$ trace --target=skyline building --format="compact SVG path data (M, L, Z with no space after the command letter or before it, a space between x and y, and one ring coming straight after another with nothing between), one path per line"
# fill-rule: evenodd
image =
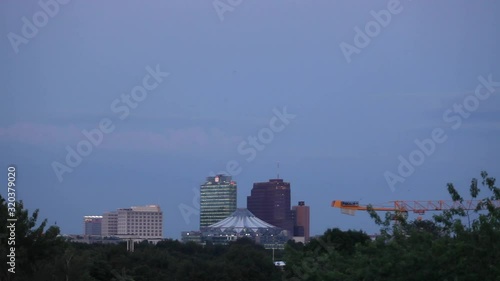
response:
M141 239L156 238L162 238L163 220L162 211L158 205L149 205L145 206L135 206L128 208L122 208L117 210L117 215L118 219L117 224L117 235L137 236Z
M294 222L294 236L300 237L304 237L304 242L307 243L310 238L310 207L305 205L305 201L299 201L297 206L292 207Z
M112 211L114 212L108 212L103 214L102 225L102 233L101 235L105 237L113 236L117 236L118 232L117 230L118 222L118 215L116 211Z
M103 216L84 216L84 235L101 236L102 224L102 222Z
M163 236L163 214L159 205L148 205L146 206L133 206L129 208L121 208L115 211L104 213L102 217L102 236L106 237L113 236L126 238L127 237L132 237L135 239L161 239Z
M243 208L239 208L229 216L222 220L203 229L203 230L200 234L201 242L210 242L216 244L226 244L231 241L235 241L239 238L246 237L262 245L266 248L282 248L289 236L283 230L264 221L258 218L247 209ZM183 237L183 241L192 241L188 234L192 234L186 232Z
M267 182L260 182L254 183L251 191L251 195L247 197L247 206L248 210L263 221L287 231L287 235L291 237L294 233L294 223L291 210L290 183L288 182L284 182L283 179L271 179Z
M224 219L231 215L236 210L237 200L237 183L233 181L231 176L221 175L217 175L213 177L207 177L205 183L200 186L200 230Z

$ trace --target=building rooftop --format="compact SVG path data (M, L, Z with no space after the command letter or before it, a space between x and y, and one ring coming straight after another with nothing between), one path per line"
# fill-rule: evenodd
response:
M245 229L253 230L254 232L260 229L276 229L277 227L267 223L253 215L248 209L244 208L239 208L228 217L225 219L207 227L210 228L217 228L223 231L230 229L235 231L240 232Z
M144 206L133 206L129 208L122 208L117 210L120 210L136 211L143 212L160 212L161 210L160 206L158 205L148 205Z

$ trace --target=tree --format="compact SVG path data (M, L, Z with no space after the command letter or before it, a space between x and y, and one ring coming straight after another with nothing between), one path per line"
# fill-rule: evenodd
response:
M46 229L47 225L47 219L43 220L40 224L37 223L39 211L38 208L30 214L28 210L24 208L23 201L15 201L15 217L17 220L15 223L15 245L16 261L16 278L18 280L33 280L34 276L37 276L37 280L42 280L52 278L44 273L49 272L53 275L55 270L52 265L55 257L64 252L65 247L65 243L63 239L59 237L60 231L57 226L51 226ZM3 230L7 229L8 209L8 203L4 198L0 196L0 226ZM0 255L4 260L7 254L7 241L2 241L0 248ZM1 280L10 280L11 276L5 271L0 272ZM45 268L45 272L39 272L41 268ZM2 263L6 264L5 259Z

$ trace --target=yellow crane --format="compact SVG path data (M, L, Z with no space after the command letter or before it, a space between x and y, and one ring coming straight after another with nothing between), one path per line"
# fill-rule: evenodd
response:
M460 208L464 210L476 210L479 205L479 209L485 209L486 205L484 201L478 200L449 201L445 200L423 200L419 201L415 200L398 200L396 201L390 201L386 206L372 206L373 211L391 211L405 213L412 212L421 215L428 211L440 211ZM341 212L345 214L354 215L356 211L364 211L368 210L368 206L360 205L358 201L350 201L334 200L331 204L332 207L341 209ZM496 208L500 208L500 200L490 201Z

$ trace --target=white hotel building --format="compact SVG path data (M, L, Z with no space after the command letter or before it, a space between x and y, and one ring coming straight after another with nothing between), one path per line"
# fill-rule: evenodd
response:
M128 208L121 208L116 211L103 214L102 227L102 236L116 236L122 238L129 238L141 240L162 239L163 235L163 218L161 208L157 205L149 205L145 206L135 206Z

